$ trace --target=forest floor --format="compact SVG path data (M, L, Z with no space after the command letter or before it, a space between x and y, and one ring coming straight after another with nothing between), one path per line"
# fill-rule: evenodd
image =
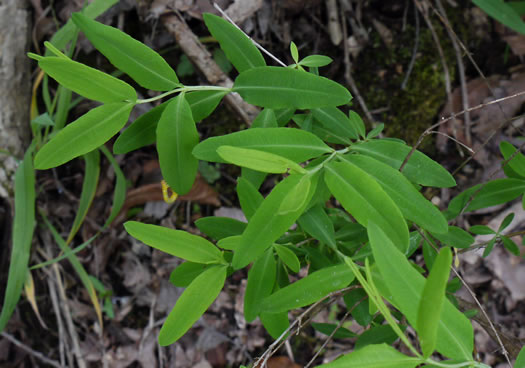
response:
M204 216L242 217L235 191L236 169L225 165L203 165L192 192L170 205L162 201L161 176L155 147L150 146L116 158L127 179L128 189L124 210L109 228L77 255L89 273L99 280L105 292L100 294L105 307L103 330L88 296L70 264L63 260L57 267L32 271L39 315L35 312L27 298L23 296L0 342L0 367L54 366L41 360L39 352L59 366L100 367L234 367L251 364L273 341L259 322L245 323L242 306L246 275L235 273L208 311L184 337L169 347L160 347L157 342L159 328L183 289L172 286L168 277L180 260L149 248L127 235L121 223L130 218L199 233L193 222ZM385 123L385 136L399 138L413 146L426 128L453 113L525 90L525 37L498 24L469 1L349 0L331 1L309 0L244 0L245 14L239 15L239 25L255 40L287 65L293 63L289 50L291 40L297 44L300 55L320 54L329 56L335 61L321 70L321 74L346 86L354 96L352 108L359 112L369 128ZM523 128L523 95L457 117L425 138L420 149L454 173L459 188L425 193L443 209L452 196L473 185L503 176L499 143L504 140L516 144ZM210 38L200 15L204 12L219 13L207 0L124 0L97 19L121 29L160 52L176 70L182 82L188 85L210 84L209 78L180 47L175 38L188 36L174 33L170 18L182 19L228 77L234 79L236 74L215 41ZM525 340L525 260L510 253L499 244L489 256L482 257L483 249L459 254L459 269L499 330L518 350ZM76 160L52 170L40 171L37 178L38 194L37 203L60 233L67 234L75 217L83 182L84 160ZM43 45L84 1L32 0L34 16L32 52L42 53ZM115 175L109 162L103 161L95 200L73 244L80 245L99 231L111 207ZM309 325L296 335L269 362L270 368L304 367L327 338ZM485 224L496 229L509 212L516 214L508 232L524 230L525 214L520 201L461 217L461 226ZM249 121L223 102L216 111L197 126L202 139L246 128ZM498 345L480 322L474 322L476 347L480 360L493 367L507 367ZM47 228L37 226L31 265L60 253ZM81 36L74 59L112 73L112 66ZM355 339L345 338L331 340L314 363L320 364L352 349ZM342 302L318 313L315 322L333 322L345 312ZM71 121L95 106L89 101L81 101L69 112ZM433 10L443 5L448 19L440 19ZM131 121L154 105L133 112ZM216 2L225 10L233 1L221 0ZM271 188L271 182L262 185L263 195ZM466 290L458 293L472 302ZM522 245L522 236L515 236L515 243ZM335 3L335 18L328 15ZM8 269L1 269L3 281ZM70 309L56 307L66 303ZM289 314L293 320L300 312ZM477 236L476 244L485 239Z

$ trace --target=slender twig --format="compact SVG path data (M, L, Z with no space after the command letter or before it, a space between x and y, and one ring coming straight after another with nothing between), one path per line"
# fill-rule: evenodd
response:
M439 55L442 66L445 83L445 89L447 97L447 102L449 106L452 106L452 90L449 70L445 55L443 50L438 36L431 21L428 16L426 9L424 9L420 3L420 0L414 0L414 3L419 11L423 17L431 33L434 43ZM452 124L453 132L454 136L457 136L456 132L457 122L455 116L452 120Z
M522 91L515 94L484 103L474 106L462 111L456 113L452 113L449 117L445 118L444 117L438 122L434 124L423 132L418 139L418 140L406 157L401 166L399 171L402 171L408 161L424 139L424 138L437 128L442 125L455 118L462 115L466 112L469 112L483 108L493 104L497 104L506 100L511 99L525 95L525 91ZM507 121L513 120L512 118Z
M313 304L297 317L283 333L277 338L257 360L254 365L254 367L261 368L265 367L269 358L292 336L299 333L303 326L308 323L303 324L303 319L307 317L311 312L316 310L323 303L328 299L336 300L335 298L351 290L358 288L360 286L353 285L331 293L321 299ZM306 321L311 321L311 318Z
M78 335L72 318L66 294L61 280L61 276L56 262L52 267L55 274L55 282L57 283L58 293L61 300L61 307L63 308L63 312L72 342L73 346L73 352L75 356L79 368L87 368L87 365L81 353Z
M445 11L440 0L435 0L439 11L441 14L441 18L445 26L447 32L454 48L458 65L458 71L459 75L461 92L462 100L462 106L463 110L467 110L469 106L468 96L468 92L465 73L465 69L462 56L461 54L461 50L459 46L454 33L453 33ZM471 126L470 113L467 111L464 115L464 127L466 143L467 145L471 145L472 143L471 131L470 130Z
M471 148L465 144L454 138L445 133L438 131L431 131L430 133L436 134L444 136L453 141L457 144L463 147L467 150L472 154L475 154L475 151Z
M417 53L419 45L420 33L420 23L418 14L418 10L414 4L415 28L415 41L411 58L405 77L400 87L402 89L400 90L405 90L407 84L415 63L417 57Z
M363 98L360 93L354 80L352 76L352 64L349 57L348 42L348 33L346 19L346 14L347 13L343 12L342 17L343 39L344 61L345 69L344 76L346 81L349 85L360 106L369 122L375 127L375 120L369 110Z
M282 66L287 68L287 65L272 54L263 47L252 38L247 35L230 17L226 14L218 4L214 2L213 4L215 8L219 11L224 18L225 18L233 25L238 29L251 40L253 44L257 47L276 62Z
M45 356L40 352L37 351L26 345L17 339L13 336L5 332L1 332L1 336L3 337L15 345L29 354L47 364L57 368L63 368L65 367L58 362L50 359Z

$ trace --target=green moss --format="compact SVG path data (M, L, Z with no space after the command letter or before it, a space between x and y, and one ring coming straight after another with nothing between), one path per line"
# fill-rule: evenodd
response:
M407 73L415 40L415 29L409 27L394 38L394 43L391 48L387 48L376 33L372 34L371 46L364 50L355 66L354 74L358 88L371 111L386 108L380 115L378 120L385 123L385 134L390 137L403 139L409 144L414 144L421 133L434 122L438 113L446 99L445 84L442 64L430 31L423 23L420 28L419 43L416 59L404 91L400 88ZM435 26L444 51L451 80L453 81L456 65L455 53L444 29L437 24ZM431 150L432 140L427 138L421 148Z

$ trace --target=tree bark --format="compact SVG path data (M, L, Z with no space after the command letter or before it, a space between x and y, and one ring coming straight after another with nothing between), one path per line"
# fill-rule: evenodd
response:
M30 29L29 24L29 14L26 0L0 0L0 149L7 151L10 154L0 153L0 197L7 198L13 198L14 173L17 166L17 160L22 158L30 137L29 115L31 98L30 65L26 53L29 49L28 45Z

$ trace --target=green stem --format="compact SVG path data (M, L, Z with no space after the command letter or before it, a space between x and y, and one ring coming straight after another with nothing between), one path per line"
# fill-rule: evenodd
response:
M139 99L135 101L135 104L140 104L152 102L163 98L172 94L177 93L197 91L211 91L215 90L218 91L231 92L231 88L216 86L182 86L184 87L177 88L154 97L147 99Z

